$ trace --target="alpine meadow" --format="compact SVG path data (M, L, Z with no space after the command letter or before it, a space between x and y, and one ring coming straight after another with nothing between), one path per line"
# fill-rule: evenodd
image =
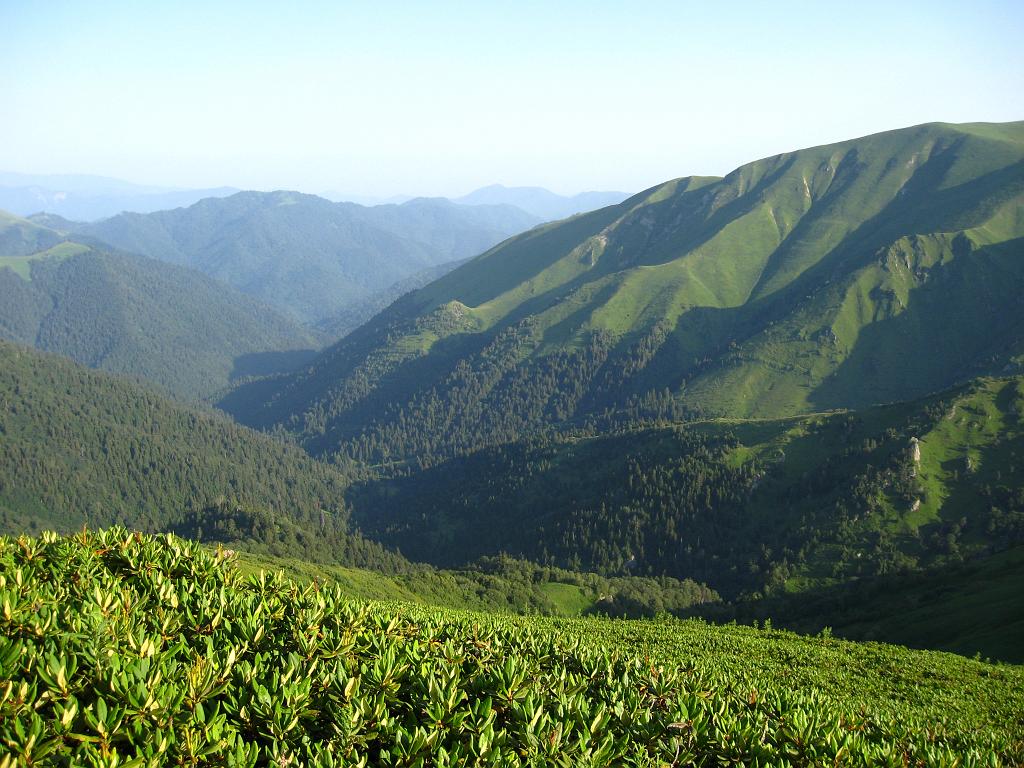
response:
M504 4L197 3L70 3L2 5L0 165L0 768L88 767L697 768L998 768L1024 765L1024 47L1024 11L1014 2L801 3Z

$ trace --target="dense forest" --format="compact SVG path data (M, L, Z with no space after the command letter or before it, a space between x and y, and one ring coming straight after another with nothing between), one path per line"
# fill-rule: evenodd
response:
M772 594L954 563L1024 542L1024 487L1016 464L1024 458L1021 378L986 381L915 403L847 414L769 422L701 422L665 427L622 427L600 436L558 435L488 449L430 467L398 472L392 479L359 482L347 493L357 524L369 535L399 549L409 557L451 567L484 555L505 552L542 563L609 574L667 575L704 581L727 596Z
M0 508L5 531L73 530L83 525L98 526L122 523L144 531L163 530L187 514L198 537L204 520L218 510L250 509L252 518L244 533L249 536L269 524L271 539L278 540L286 521L314 530L324 528L342 534L346 531L348 512L340 497L349 479L338 469L313 460L298 448L239 426L213 411L180 405L143 386L82 368L71 362L0 341L0 463L6 469L0 477Z
M313 563L370 569L380 576L364 576L379 589L382 575L399 580L408 598L484 609L542 613L598 613L630 616L681 612L695 604L718 599L717 593L692 581L667 578L608 578L501 558L482 558L457 573L440 572L428 564L417 564L361 535L352 525L343 495L355 472L312 459L299 448L239 426L214 411L181 405L137 384L89 370L61 358L0 342L0 491L0 532L68 531L122 524L143 531L171 531L201 542L235 547L296 566ZM320 571L321 578L332 578L331 571Z
M17 260L0 258L0 337L66 356L91 367L145 379L178 398L196 400L209 397L241 377L286 370L310 358L319 344L319 336L261 303L195 271L145 258L95 249L67 241L50 250Z

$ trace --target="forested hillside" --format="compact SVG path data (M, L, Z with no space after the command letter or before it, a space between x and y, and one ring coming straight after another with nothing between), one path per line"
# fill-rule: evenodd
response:
M884 575L948 566L1024 542L1024 378L992 379L921 401L852 413L771 421L712 421L662 427L620 428L606 434L563 435L490 449L398 477L356 485L349 493L356 523L370 536L401 549L408 557L450 567L499 551L553 565L608 574L667 575L704 581L727 597L797 592Z
M93 527L121 523L146 532L182 527L201 539L205 533L195 521L214 520L232 528L236 540L251 538L282 554L323 555L324 548L336 547L337 562L347 561L342 550L350 541L378 554L382 548L346 537L348 512L341 497L348 479L337 469L315 461L298 449L236 425L217 413L180 405L147 388L86 369L71 362L0 341L0 526L6 531L73 530L87 524Z
M630 616L682 611L696 604L719 599L717 594L698 583L667 578L611 578L542 567L505 558L483 560L458 573L440 572L428 565L416 565L352 530L343 494L351 478L339 468L313 460L300 449L236 425L215 412L188 407L130 382L91 371L62 359L0 341L0 535L123 524L139 531L172 531L198 541L236 547L287 568L305 580L333 580L348 585L349 594L403 599L492 610L577 615L588 611Z
M20 257L0 258L0 337L66 356L93 368L147 379L180 398L195 400L208 397L239 377L285 370L311 357L320 337L256 300L192 270L133 255L108 252L66 240L47 250Z
M1024 123L955 125L930 124L770 157L741 167L724 178L687 178L668 182L614 206L518 235L399 302L289 378L233 393L223 405L247 424L286 427L314 453L342 451L373 463L454 456L611 413L647 418L662 415L782 416L917 398L979 375L1014 370L1024 353L1024 259Z
M319 197L292 192L243 192L224 198L208 198L188 207L145 214L123 214L91 224L72 225L74 238L108 244L118 249L193 268L263 301L298 320L309 323L324 320L372 297L412 274L479 253L511 235L532 227L538 219L510 206L461 206L442 199L415 199L401 205L365 207L349 203L334 203Z
M0 266L8 265L8 259L27 256L37 252L43 251L56 245L64 239L61 235L47 227L0 210Z

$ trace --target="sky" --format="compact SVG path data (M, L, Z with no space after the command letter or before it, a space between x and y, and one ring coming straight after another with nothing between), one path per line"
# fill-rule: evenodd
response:
M600 2L356 2L66 1L0 0L0 170L27 173L88 173L165 186L332 191L366 195L458 195L491 183L543 186L563 194L594 189L636 191L684 174L723 175L747 160L922 122L1024 120L1024 3L1019 0L843 2Z

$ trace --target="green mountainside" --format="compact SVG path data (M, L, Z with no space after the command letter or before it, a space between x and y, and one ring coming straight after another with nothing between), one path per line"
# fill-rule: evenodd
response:
M342 451L373 463L451 456L612 413L717 415L735 417L783 416L911 399L1019 364L1024 351L1024 123L919 126L771 157L743 166L724 178L686 178L668 182L611 207L531 230L507 241L396 304L325 352L301 373L234 392L222 405L246 423L264 427L281 425L297 434L314 453Z
M488 451L402 478L352 481L366 471L313 461L299 449L234 424L221 416L173 402L141 386L0 341L0 531L15 533L120 523L142 531L172 530L191 538L243 549L246 568L281 567L302 581L337 582L349 595L490 610L553 614L682 615L719 599L705 581L730 598L742 591L748 600L699 609L711 618L772 619L811 632L831 624L838 634L885 639L1017 661L1015 625L1008 619L1024 590L1024 561L1018 557L994 568L972 558L1023 540L1024 500L1014 462L1020 446L1020 380L994 380L903 410L892 407L855 416L658 428ZM920 437L919 486L906 485L906 437L910 432ZM455 569L412 563L371 540L399 546L405 555ZM909 602L920 615L916 631L899 621ZM925 500L914 514L907 513L908 491ZM998 597L1000 609L984 620L977 613ZM945 602L952 592L964 607L953 615ZM539 561L488 556L505 552ZM958 575L981 567L978 578Z
M144 378L183 399L206 399L238 377L276 372L310 358L318 342L318 336L259 302L194 271L146 258L105 252L76 242L62 241L44 251L25 256L0 257L0 337L69 357L93 368Z
M243 192L224 198L208 198L188 207L146 214L125 213L95 223L74 225L70 230L76 238L108 244L119 249L196 269L307 323L321 321L371 297L416 272L478 254L498 242L537 223L537 219L511 206L460 206L441 199L416 199L404 204L364 207L349 203L333 203L320 197L292 192Z
M63 236L44 225L15 216L4 211L0 210L0 259L23 257L51 248L64 240Z
M52 216L0 221L11 245L0 261L0 334L113 371L150 379L179 396L203 398L233 382L218 404L242 423L274 434L260 435L214 414L177 405L137 385L0 342L0 526L12 532L120 524L243 549L247 571L272 561L303 582L333 582L357 596L563 616L697 614L718 621L774 620L788 627L1019 660L1024 637L1024 472L1024 123L920 126L756 161L725 177L677 179L612 206L524 232L451 270L441 256L500 226L505 212L481 207L470 223L449 202L425 200L367 209L289 193L247 193L158 214L120 217L85 228ZM425 276L445 275L405 295L322 353L302 352L311 334L193 268L270 295L324 332L341 333ZM98 229L110 225L130 251L148 249L188 267L100 250Z
M83 368L67 360L0 341L0 533L20 533L122 524L141 531L174 531L192 539L244 549L246 562L283 567L304 580L336 581L356 596L397 599L494 611L513 611L572 616L596 612L619 615L651 615L667 611L678 614L696 604L719 599L716 593L693 582L668 578L610 577L546 568L504 558L481 561L459 572L445 572L410 562L351 530L343 495L351 476L337 467L318 462L298 448L233 424L220 414L171 401L140 385Z
M572 435L500 446L399 476L357 484L348 493L356 523L367 535L399 548L408 557L450 567L501 552L551 565L610 574L668 575L705 582L727 597L798 592L893 573L945 566L1024 542L1024 377L989 380L921 401L846 414L763 421L720 420L659 427L624 428L594 436Z
M279 553L290 553L284 542L299 524L320 528L322 510L331 530L344 532L347 515L341 496L349 480L339 470L316 461L297 448L236 425L218 413L174 402L143 385L84 368L71 361L0 341L0 526L6 531L73 530L87 523L94 526L122 523L143 531L157 531L242 507L280 545Z

